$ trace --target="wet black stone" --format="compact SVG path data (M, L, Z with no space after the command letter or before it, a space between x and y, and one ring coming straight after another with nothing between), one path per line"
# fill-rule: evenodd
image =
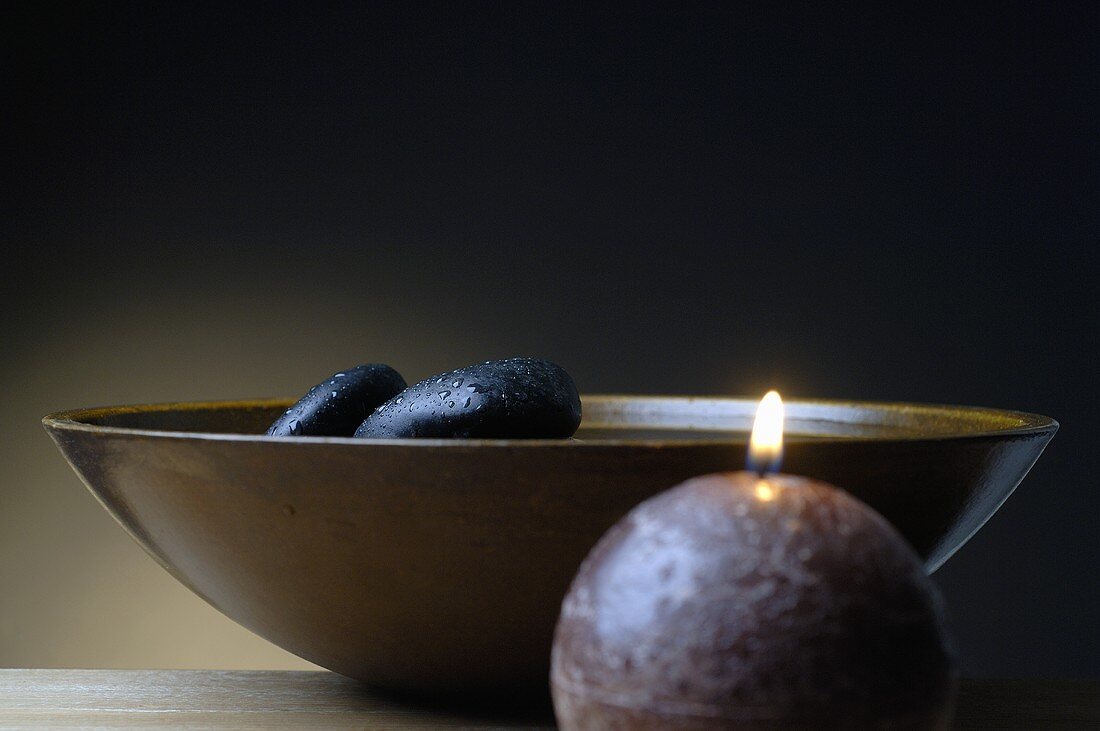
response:
M581 417L581 404L576 386L566 371L552 362L528 358L512 358L473 365L433 376L406 389L383 404L360 425L354 436L364 438L405 438L409 437L521 439L530 438L568 438L577 430Z
M383 364L365 364L335 374L314 387L293 406L278 418L266 432L271 436L351 436L358 425L380 405L406 387L406 381L392 368Z

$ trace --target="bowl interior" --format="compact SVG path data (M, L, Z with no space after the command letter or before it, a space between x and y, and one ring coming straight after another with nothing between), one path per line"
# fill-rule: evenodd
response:
M1051 432L1057 429L1057 423L1047 417L1027 413L979 407L875 402L787 401L786 407L785 441L794 442L812 439L924 439L1008 435L1014 433ZM752 399L699 397L587 395L583 399L583 420L576 437L583 441L634 441L641 443L670 440L747 442L758 401ZM46 416L47 423L79 424L135 431L222 434L260 437L276 416L293 402L289 398L232 402L202 402L109 407L77 410ZM514 445L545 445L559 440L386 440L416 447L508 442ZM361 444L376 440L348 440Z

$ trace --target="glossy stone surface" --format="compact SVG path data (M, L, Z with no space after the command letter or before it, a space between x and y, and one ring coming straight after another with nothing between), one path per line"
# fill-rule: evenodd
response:
M529 358L514 358L476 364L433 376L408 388L377 408L354 433L357 438L402 438L415 437L508 439L567 438L575 432L581 421L581 404L576 386L566 371L552 362Z
M407 383L396 370L385 364L364 364L334 374L315 386L296 403L283 413L267 430L268 436L351 436L360 423L381 404L405 388Z
M641 503L605 535L585 560L565 600L556 633L552 662L552 687L558 721L564 729L687 728L943 728L949 723L954 681L953 659L945 636L940 601L917 555L885 519L845 492L818 481L786 475L759 477L745 472L704 475Z

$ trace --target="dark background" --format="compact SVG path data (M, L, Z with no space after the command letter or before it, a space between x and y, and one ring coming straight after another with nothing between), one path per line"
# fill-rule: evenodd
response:
M543 355L566 365L584 391L759 394L775 386L786 396L905 400L988 405L1044 413L1063 427L1015 497L935 578L947 599L966 675L1100 675L1096 369L1098 202L1098 12L1095 3L976 4L981 7L747 8L714 3L641 5L629 10L557 4L266 5L253 8L117 3L108 5L7 4L3 10L6 156L3 174L3 375L10 390L1 510L8 518L8 583L35 573L111 572L111 561L77 564L113 528L63 466L35 422L46 411L100 403L297 394L328 372L361 361L390 361L410 379L493 356ZM0 664L95 662L98 657L20 650L16 638L42 645L88 607L72 602L72 583L36 579L9 595ZM39 629L16 628L13 617L38 618Z

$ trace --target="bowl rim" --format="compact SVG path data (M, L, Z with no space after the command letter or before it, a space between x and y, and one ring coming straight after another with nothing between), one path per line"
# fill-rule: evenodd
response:
M168 430L101 425L87 422L93 419L130 414L176 411L223 410L237 408L286 408L296 402L292 398L261 398L205 401L166 402L71 409L52 413L42 417L42 425L51 431L87 432L105 435L207 441L278 443L301 445L336 445L410 447L416 448L439 447L458 449L474 447L529 448L686 447L723 444L723 440L714 438L700 439L621 438L592 440L544 439L474 439L440 438L365 439L350 437L273 437L268 435ZM997 418L1018 421L1018 425L956 432L948 430L931 434L878 436L872 435L839 436L786 434L784 444L815 442L921 442L966 439L998 438L1055 434L1061 425L1052 418L1034 413L979 406L908 402L822 399L785 399L786 406L839 407L886 412L923 413L931 415ZM582 403L623 401L654 405L663 401L700 401L756 404L757 398L720 395L583 394ZM729 440L730 445L743 447L747 440L739 435Z

